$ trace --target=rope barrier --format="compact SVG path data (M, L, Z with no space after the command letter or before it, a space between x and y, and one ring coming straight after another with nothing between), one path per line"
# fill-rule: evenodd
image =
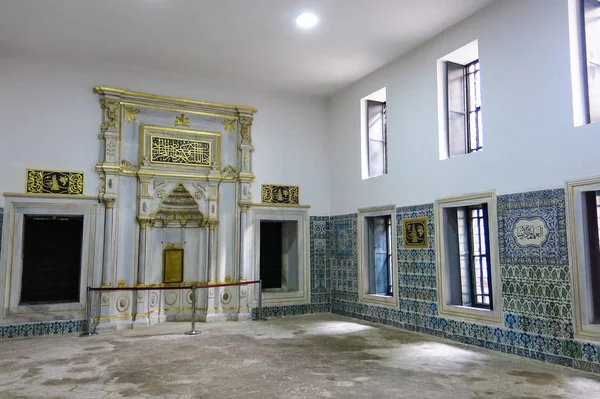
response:
M127 291L160 290L191 289L192 311L191 330L185 332L186 335L198 335L202 333L195 329L196 301L196 290L200 288L210 288L230 286L237 286L253 284L259 284L258 309L258 314L254 321L265 321L266 319L262 317L262 280L255 280L253 281L246 281L234 283L225 283L201 285L165 286L147 286L125 287L87 287L87 318L88 320L87 331L79 337L99 335L96 331L96 326L92 326L92 292L113 291Z

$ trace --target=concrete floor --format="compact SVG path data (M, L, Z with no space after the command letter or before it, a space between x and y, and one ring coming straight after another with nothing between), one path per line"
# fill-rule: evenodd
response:
M168 323L141 330L127 330L81 339L75 335L24 339L0 342L0 398L125 398L146 397L184 398L335 398L356 397L415 398L600 398L600 376L549 364L448 342L423 335L330 314L318 314L287 318L275 318L265 322L232 322L196 324L203 333L198 336L186 336L181 333L189 329L189 323Z

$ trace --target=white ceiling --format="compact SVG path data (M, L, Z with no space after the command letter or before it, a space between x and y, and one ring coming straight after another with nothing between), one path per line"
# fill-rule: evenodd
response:
M314 95L329 95L370 73L492 2L494 0L0 0L0 53L19 53L45 55L87 62L105 62L219 80L232 80L268 90ZM319 16L320 22L316 29L307 31L296 29L294 18L303 10L311 10Z

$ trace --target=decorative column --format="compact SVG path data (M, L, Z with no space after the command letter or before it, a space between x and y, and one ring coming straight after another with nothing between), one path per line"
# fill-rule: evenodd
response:
M239 281L247 281L251 275L250 264L250 244L248 234L248 227L247 212L252 202L251 184L255 177L252 171L252 155L254 148L252 143L251 130L253 119L253 113L246 110L239 110L239 120L241 141L239 145L239 164L241 168L238 178L239 186L240 228L240 253L239 276ZM255 285L240 286L239 293L239 306L238 321L251 318L250 310L249 293L258 289Z
M216 235L215 229L218 224L218 220L209 220L209 232L208 255L209 259L208 270L208 284L216 284L216 268L217 264L216 262L217 258Z
M249 249L248 229L247 220L248 210L250 207L250 203L239 202L240 212L240 246L239 269L239 281L241 282L248 281L250 276L249 259L248 253ZM239 286L239 307L238 320L250 319L251 317L248 298L248 293L255 287L247 285Z
M139 233L138 261L137 280L138 285L145 285L145 272L146 250L146 236L148 223L148 219L139 219L140 230Z
M105 210L104 239L103 258L102 281L102 286L110 286L114 278L114 269L112 260L113 258L113 239L112 235L113 231L113 214L115 198L104 198Z

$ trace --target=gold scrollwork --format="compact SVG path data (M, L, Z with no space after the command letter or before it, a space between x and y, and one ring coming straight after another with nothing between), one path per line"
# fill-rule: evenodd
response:
M122 160L120 164L121 170L126 171L137 172L138 170L137 166L135 165L131 162L126 160Z
M211 166L211 143L207 141L194 140L175 138L169 138L157 136L150 136L150 162L155 163L184 165L195 166Z
M242 138L242 144L252 144L251 134L250 131L252 123L252 118L246 117L241 117L239 118L240 126L240 134Z
M40 170L31 170L27 169L26 192L29 193L38 193L60 195L83 195L83 172L77 172L48 171Z
M185 127L189 127L190 123L190 119L187 117L183 113L175 117L174 126L177 127L181 127L179 126Z
M281 204L288 204L299 205L299 186L290 186L272 185L262 184L262 203Z
M222 173L223 177L233 177L235 174L236 173L234 168L230 165L229 165L223 169L221 173Z
M234 130L235 126L236 119L224 119L221 121L224 127L224 130L229 133L230 133Z
M128 124L129 123L133 121L136 121L137 117L136 115L140 113L140 109L128 105L124 105L123 107L125 112L125 116Z
M101 125L101 130L105 131L108 130L112 130L117 131L117 113L118 103L113 102L102 99L101 102L101 107L105 112L105 121Z

